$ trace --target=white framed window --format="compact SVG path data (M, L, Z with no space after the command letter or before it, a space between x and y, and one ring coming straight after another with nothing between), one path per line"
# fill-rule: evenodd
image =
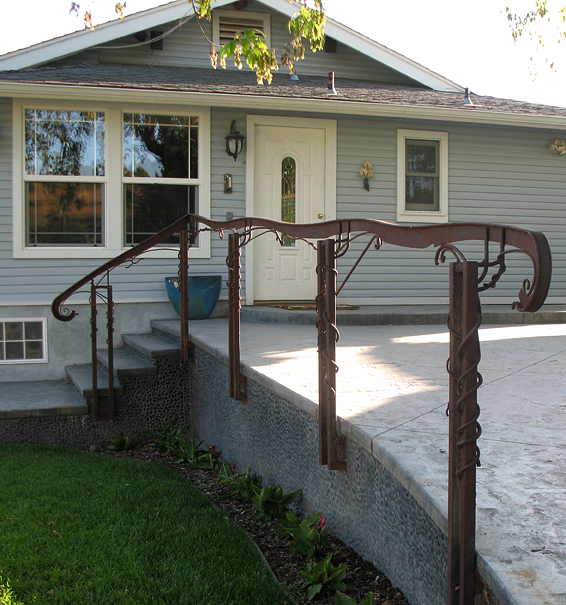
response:
M133 246L167 226L188 212L198 212L198 196L199 156L198 152L199 116L173 115L159 115L143 113L124 113L122 122L123 134L123 204L124 246ZM163 244L175 244L175 237L167 239Z
M210 216L210 113L208 109L192 110L175 106L150 107L138 105L126 107L113 103L104 106L73 102L45 105L27 101L14 101L14 258L110 258L154 234L188 212ZM205 232L191 250L192 258L210 258L210 236ZM176 257L177 253L170 247L178 242L178 238L172 238L151 251L154 257Z
M439 223L448 222L448 133L427 131L398 129L397 142L397 220L401 222L416 222Z
M47 362L46 323L46 318L29 318L23 319L0 319L0 364L31 363Z
M222 10L215 9L213 12L213 41L217 48L233 40L235 35L238 31L242 31L250 29L254 29L263 33L265 37L265 42L268 47L271 47L270 30L270 13L263 13Z
M27 220L26 235L26 246L104 246L102 224L106 182L105 171L105 116L104 112L24 109L24 135L25 141L24 170L25 212Z

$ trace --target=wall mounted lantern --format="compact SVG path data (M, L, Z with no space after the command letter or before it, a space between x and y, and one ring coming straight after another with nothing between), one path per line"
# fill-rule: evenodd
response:
M551 144L547 146L548 150L553 153L556 153L561 155L565 155L566 153L566 144L565 140L555 139L554 143Z
M238 155L242 152L245 138L244 134L243 136L240 132L236 130L236 122L234 119L231 124L231 129L229 135L225 136L226 142L226 153L236 161Z

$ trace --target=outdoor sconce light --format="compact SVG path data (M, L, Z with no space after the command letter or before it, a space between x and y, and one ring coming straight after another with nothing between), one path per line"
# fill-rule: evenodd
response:
M364 179L364 188L368 191L370 190L369 185L369 179L374 177L372 170L373 166L369 160L366 160L363 164L359 172L359 176Z
M566 144L565 140L555 139L554 143L551 144L547 146L548 150L553 153L556 153L561 155L565 155L566 153Z
M243 149L244 142L245 136L235 129L236 125L236 121L234 119L231 124L231 129L229 135L225 136L226 142L226 153L236 161L238 156Z

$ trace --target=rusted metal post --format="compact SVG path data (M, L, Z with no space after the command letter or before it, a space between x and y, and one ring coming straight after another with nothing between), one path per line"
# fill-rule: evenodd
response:
M112 288L111 284L103 285L91 283L90 305L91 309L91 354L92 376L92 407L91 412L93 420L110 420L114 418L114 404L115 400L114 385L114 362L113 349L114 315ZM100 295L102 299L106 301L107 306L106 317L106 342L108 354L107 364L108 374L108 388L106 400L106 407L102 404L98 381L97 337L98 329L97 323L98 313L97 300L99 296L99 290L105 290L107 295Z
M90 322L91 326L91 353L92 375L92 386L93 392L91 406L91 415L95 421L98 417L98 392L97 359L97 313L97 293L95 284L91 282L91 290L89 302L90 302L91 312Z
M229 299L229 353L230 397L243 402L247 402L247 383L246 378L241 372L241 347L240 343L241 323L241 256L240 235L236 233L230 233L228 239L228 269L229 277L228 281Z
M324 297L319 305L319 318L322 311L322 316L319 329L324 331L323 343L325 348L319 348L319 358L322 362L323 367L319 370L320 391L319 402L319 430L321 447L326 454L324 463L331 470L346 470L345 453L345 438L337 435L336 408L336 375L337 371L336 356L336 343L338 339L338 330L336 324L336 275L337 277L335 250L335 240L329 239L319 242L320 254L319 259L322 264L322 268L324 287ZM319 273L319 287L322 286Z
M194 361L192 344L189 339L189 316L188 307L189 303L188 288L188 251L189 243L188 228L180 229L179 258L179 271L180 311L180 332L181 346L180 357L181 363L189 363Z
M106 341L108 353L108 363L107 368L109 377L108 380L108 401L107 420L111 420L114 418L115 406L114 375L113 335L114 331L114 308L112 286L108 284L105 288L107 292L107 339Z
M326 252L324 240L317 241L317 283L318 287L316 300L318 340L318 360L319 402L319 463L323 465L327 464L328 458L328 441L327 437L328 415L327 403L328 399L325 381L326 371L327 328L325 319L326 301L325 258Z
M450 310L449 317L450 345L449 452L448 554L448 588L447 605L473 605L475 577L475 519L476 497L476 467L479 463L479 451L476 440L482 432L478 421L479 407L477 403L477 390L482 379L477 370L480 357L478 329L481 322L481 311L478 290L478 262L457 262L450 265Z

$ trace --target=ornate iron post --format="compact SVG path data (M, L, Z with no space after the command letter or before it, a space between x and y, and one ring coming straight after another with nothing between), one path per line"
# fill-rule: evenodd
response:
M317 299L319 344L318 350L319 362L319 423L320 463L327 465L330 470L346 470L345 451L346 445L344 437L337 434L336 402L336 375L337 371L336 356L336 343L339 337L336 321L336 263L335 240L328 239L318 242L318 283L319 291Z
M179 231L180 238L179 249L179 280L180 302L180 331L181 349L180 353L181 363L189 363L194 361L193 348L189 340L189 316L188 307L189 303L188 286L188 252L189 242L188 229L185 227Z
M479 450L476 442L482 431L478 421L480 411L477 401L477 390L481 383L481 376L478 372L480 353L478 331L481 321L481 310L478 289L478 262L455 262L450 265L450 297L449 328L450 334L449 385L449 442L448 537L448 588L447 605L473 605L475 577L475 519L476 497L476 467L479 463Z
M227 260L228 268L229 312L229 348L230 398L247 402L247 384L246 377L241 373L240 342L241 318L241 250L240 233L230 233L228 239L228 256Z

